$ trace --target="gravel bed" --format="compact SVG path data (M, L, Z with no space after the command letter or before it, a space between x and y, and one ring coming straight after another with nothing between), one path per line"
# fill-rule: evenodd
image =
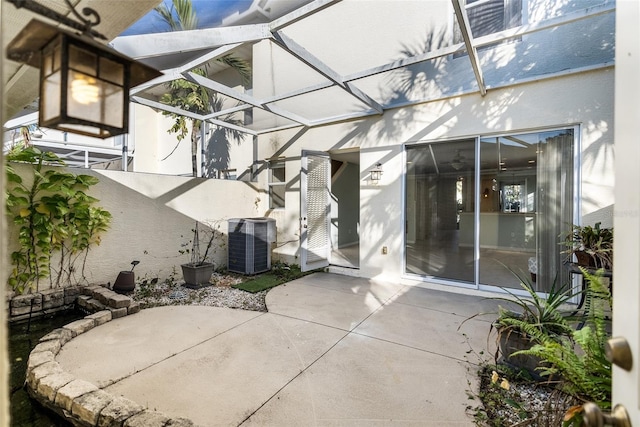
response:
M267 311L265 300L267 291L251 293L230 287L231 285L242 282L242 278L215 273L211 280L212 285L197 289L191 289L181 285L185 282L179 281L175 282L138 285L133 295L133 299L140 302L142 308L172 305L189 305L223 307L265 312Z
M483 426L499 426L520 427L524 426L551 427L561 426L565 414L570 407L583 403L557 389L549 386L544 383L538 383L527 381L508 381L507 389L501 388L501 381L505 378L500 374L497 382L491 382L491 371L480 372L480 387L479 396L481 403L480 407L469 407L476 420L476 425Z

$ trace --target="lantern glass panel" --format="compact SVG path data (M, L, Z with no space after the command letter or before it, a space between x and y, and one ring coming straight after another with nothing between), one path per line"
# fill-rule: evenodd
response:
M94 106L98 103L101 96L100 87L96 78L82 73L70 70L68 78L68 91L69 105L68 114L77 117L82 117L82 113L81 108L86 108L94 110ZM80 116L71 112L78 110ZM92 114L88 110L86 114Z
M43 76L47 76L56 71L60 69L60 54L62 39L59 35L50 42L42 49L41 56L41 80Z
M43 51L41 73L43 76L47 76L53 72L53 52L48 53L44 52Z
M61 86L61 72L58 71L43 78L41 82L40 95L40 107L42 120L48 121L60 116L61 113L60 108Z
M88 75L93 76L97 76L97 56L89 51L70 44L69 49L69 68L73 69Z
M54 48L53 53L53 67L52 71L56 71L60 70L61 66L61 46L59 42Z
M99 77L104 80L114 83L121 86L124 84L124 65L120 63L101 57L100 60L100 73Z
M67 112L68 116L96 123L101 123L108 126L117 127L123 127L123 112L124 92L122 87L95 78L78 72L70 72L69 77L70 96L68 98Z
M103 110L103 114L102 119L104 124L115 127L124 127L124 113L123 109L124 97L124 92L122 87L106 82L102 82L102 89L104 96L102 108Z

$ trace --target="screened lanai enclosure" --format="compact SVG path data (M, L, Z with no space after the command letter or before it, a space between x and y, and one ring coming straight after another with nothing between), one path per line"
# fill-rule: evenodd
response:
M585 93L612 82L615 42L615 0L319 0L298 2L300 7L268 22L248 22L235 26L119 37L110 42L115 49L163 72L162 76L134 89L131 101L157 112L167 112L202 121L197 175L259 183L265 190L265 214L278 219L278 253L299 262L305 247L304 236L316 227L335 227L318 234L357 246L355 266L363 277L386 275L467 287L520 286L509 269L531 277L537 289L544 292L558 275L563 282L569 279L558 237L587 214L614 204L609 186L612 160L599 154L613 148L609 99L604 91L596 98ZM301 211L305 192L300 189L301 157L304 151L322 152L351 173L327 179L328 205L340 206L341 214L330 206L323 207L317 223L305 223ZM168 105L163 99L169 81L183 80L207 89L215 101L200 111ZM173 145L161 148L149 134L146 115L135 118L142 126L128 146L135 144L133 171L166 154ZM251 78L247 82L221 59L230 54L251 64ZM383 179L372 181L370 172L380 164ZM331 256L313 253L310 257L331 264ZM600 175L584 180L585 168ZM349 223L348 237L339 226Z
M615 2L598 0L431 0L381 1L315 0L269 23L115 38L112 45L118 50L163 71L165 75L138 88L133 101L159 109L178 111L159 102L167 81L185 79L208 88L220 99L216 110L203 114L181 111L185 116L202 119L211 124L233 127L251 136L299 126L312 127L371 116L381 115L384 111L448 97L478 92L484 95L489 90L526 82L611 66L614 58L613 30ZM250 61L254 75L249 87L217 59L230 54ZM206 70L205 77L192 72L198 68ZM242 124L232 126L231 118Z

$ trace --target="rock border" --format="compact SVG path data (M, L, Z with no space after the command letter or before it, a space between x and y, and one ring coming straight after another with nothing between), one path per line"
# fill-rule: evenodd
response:
M194 423L186 418L173 418L160 412L150 410L128 399L110 394L91 383L77 378L62 369L55 359L62 347L68 342L79 335L114 319L140 312L140 304L127 296L119 294L103 286L92 286L79 289L76 302L79 307L92 313L81 319L54 330L41 338L30 354L27 364L25 385L30 396L71 423L75 426L90 427L196 427Z

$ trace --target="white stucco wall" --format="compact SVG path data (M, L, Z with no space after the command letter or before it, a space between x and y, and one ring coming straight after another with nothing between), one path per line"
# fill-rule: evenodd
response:
M360 147L360 275L366 277L383 277L397 280L403 273L403 144L421 141L432 141L508 132L524 132L535 129L579 125L581 150L581 215L587 215L610 208L613 203L613 69L596 71L525 84L488 92L485 97L475 94L423 104L408 108L387 111L383 116L365 120L303 130L297 130L261 135L259 139L259 158L267 158L275 153L286 158L287 193L285 210L272 213L284 226L279 230L281 241L292 240L290 244L279 247L276 251L282 256L296 260L299 255L299 209L300 203L299 184L300 156L303 149L330 151ZM384 171L381 181L375 186L368 181L369 170L378 162L382 163ZM382 255L382 246L388 246L388 255ZM266 172L261 177L261 182L266 185Z
M130 261L139 260L140 264L134 269L138 278L144 276L165 278L176 268L180 277L180 264L189 261L188 255L180 255L181 244L190 240L196 220L211 224L220 224L225 236L227 231L227 218L254 217L264 215L264 195L255 185L241 182L114 171L97 171L81 169L70 169L71 173L94 175L101 181L91 189L90 194L99 199L98 205L107 210L113 215L110 228L102 237L101 245L91 248L87 259L86 276L89 283L113 283L119 271L131 269ZM226 245L217 249L214 259L217 266L226 265ZM7 239L10 253L15 247L16 228L9 223ZM46 278L40 288L47 288L49 284Z
M472 89L476 83L467 57L446 57L417 66L354 81L356 85L388 108L382 116L372 116L367 119L305 129L300 128L260 135L258 139L258 159L285 156L287 182L286 209L271 212L283 225L279 230L281 241L291 242L276 249L278 255L295 261L299 258L300 212L299 170L301 150L336 151L353 148L360 149L360 276L399 279L403 272L404 223L403 176L403 148L406 143L437 141L503 133L517 133L550 128L579 126L580 164L580 214L587 221L609 216L613 202L613 67L603 68L601 64L612 60L613 14L591 20L577 21L569 26L525 35L517 42L482 51L478 56L490 85L485 97ZM453 11L449 1L383 1L355 0L341 2L284 29L284 33L339 74L344 75L451 44ZM254 87L254 96L262 98L291 91L325 81L320 74L312 72L267 40L254 45ZM314 120L319 113L345 114L362 108L354 97L344 102L345 92L335 88L325 93L319 91L275 104ZM593 3L569 0L554 3L553 8L544 0L529 0L523 12L523 23L532 22L581 10ZM256 116L256 122L274 126L287 124L287 120L263 113ZM376 186L368 181L368 174L377 162L383 165L383 178ZM549 76L572 67L586 67L581 74ZM418 100L425 102L408 107L389 108ZM266 186L267 170L259 176L261 184ZM514 85L516 78L526 78L522 84ZM389 249L386 255L381 252L384 245ZM600 68L587 71L594 64Z
M129 143L134 155L134 171L139 172L174 175L191 176L192 172L190 122L188 123L189 132L182 141L178 142L176 135L167 131L173 126L174 120L148 107L132 103L132 130ZM244 180L251 180L248 171L253 161L253 140L250 134L241 134L240 139L227 138L228 142L229 161L227 169L236 169L236 175ZM204 143L206 148L209 139L215 129L215 125L208 125ZM202 157L200 144L197 155L198 168L201 169ZM219 155L225 150L218 150Z
M167 132L173 124L173 119L142 105L131 103L131 109L133 110L131 123L132 127L129 138L134 150L134 171L146 173L166 174L192 176L191 155L191 144L189 134L178 144L176 136ZM175 152L165 159L176 146Z

